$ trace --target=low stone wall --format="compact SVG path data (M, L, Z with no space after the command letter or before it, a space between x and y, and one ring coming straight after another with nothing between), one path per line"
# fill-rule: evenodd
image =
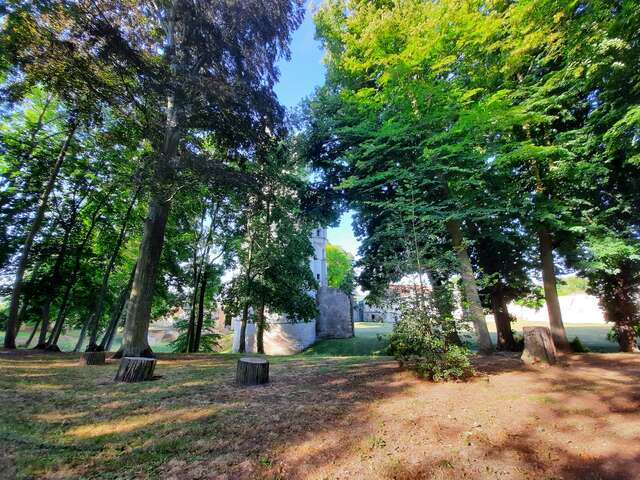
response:
M303 350L314 343L316 339L316 320L307 322L287 323L270 323L263 336L264 344L265 354L270 355L287 355L297 353ZM257 352L256 324L248 323L246 329L245 340L246 352ZM233 337L232 352L238 352L240 343L240 336L241 320L232 320Z
M348 296L343 292L337 289L326 287L321 287L317 294L317 302L319 313L316 332L318 339L347 338L353 337L354 333L351 317L351 304Z

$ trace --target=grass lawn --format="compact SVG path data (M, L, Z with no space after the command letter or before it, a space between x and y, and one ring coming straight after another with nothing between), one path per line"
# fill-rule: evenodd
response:
M117 361L99 367L78 367L78 354L44 354L30 351L0 352L0 478L41 479L265 479L335 479L500 478L635 479L640 461L640 358L635 355L572 355L564 365L540 371L523 368L516 356L476 358L479 375L467 383L433 384L420 380L384 355L391 324L356 323L356 338L322 341L296 356L270 357L272 382L266 387L240 388L233 383L237 354L188 355L159 354L156 381L139 384L114 384ZM569 338L577 335L592 348L616 348L606 340L607 326L568 326Z
M244 388L233 385L236 355L159 355L156 381L137 384L116 384L112 381L118 363L112 362L105 366L79 367L77 354L49 354L0 351L0 478L39 479L267 479L524 479L636 479L640 460L639 356L628 354L590 354L569 356L564 365L541 370L525 369L515 357L495 356L475 359L479 374L468 382L441 384L425 382L386 357L344 356L346 347L338 341L338 347L286 357L271 357L271 383L267 386ZM375 328L370 328L353 351L366 351L362 345L373 342Z

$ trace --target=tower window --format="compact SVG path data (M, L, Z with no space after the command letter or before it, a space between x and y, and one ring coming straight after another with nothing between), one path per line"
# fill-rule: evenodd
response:
M319 282L320 278L320 274L316 274L317 279Z
M318 228L317 232L317 236L320 236L320 231Z

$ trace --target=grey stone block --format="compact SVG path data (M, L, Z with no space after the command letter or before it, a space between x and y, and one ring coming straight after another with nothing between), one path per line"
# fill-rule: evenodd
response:
M316 335L318 339L345 338L353 337L354 333L351 315L351 303L349 297L343 292L337 289L326 287L321 287L318 291L316 297L319 313L316 323Z

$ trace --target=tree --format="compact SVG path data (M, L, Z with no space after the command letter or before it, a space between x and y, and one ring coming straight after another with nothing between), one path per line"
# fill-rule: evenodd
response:
M329 287L339 289L346 283L352 280L353 276L353 257L341 247L339 246L328 243L326 247L326 255L328 278L328 283Z
M151 354L146 338L154 290L172 198L176 192L179 168L196 169L215 183L235 175L234 169L226 162L230 152L249 149L255 138L277 130L281 112L271 88L278 74L274 63L280 55L286 55L289 36L301 19L302 10L299 1L282 0L268 6L259 1L233 2L225 0L205 0L194 2L175 0L148 5L139 3L128 5L129 15L121 15L118 3L107 0L88 4L46 2L13 4L8 23L23 46L33 46L25 52L14 50L14 62L61 93L70 94L69 78L100 93L104 82L82 83L107 77L116 85L104 98L123 109L135 109L155 152L148 183L152 189L125 326L124 349L126 355L140 356ZM211 155L194 132L213 133L224 151L220 157ZM47 32L35 38L27 38L25 25ZM69 57L68 52L83 52ZM51 64L59 68L48 70Z
M485 76L466 77L454 60L458 48L454 39L483 16L469 7L450 11L447 4L416 2L401 5L335 1L327 3L316 17L319 35L328 49L328 81L315 103L330 103L316 108L313 102L310 109L321 115L333 115L330 120L314 119L309 122L318 125L332 125L330 134L318 142L320 155L336 154L333 161L351 166L346 174L348 178L342 185L351 201L363 211L371 212L371 222L379 226L385 218L384 211L413 209L440 229L445 228L455 255L481 350L490 352L492 347L463 233L464 222L487 218L498 208L477 208L479 195L484 195L480 172L485 171L487 153L476 148L478 139L488 132L487 118L502 109L502 102L488 95L469 109L470 99L481 91L479 83L488 81ZM439 36L433 22L459 27L449 36ZM333 147L337 143L343 144L340 149ZM415 14L406 15L409 8ZM374 48L365 47L373 42Z
M305 321L316 316L315 302L311 292L317 288L308 260L313 252L309 239L311 229L317 225L317 217L303 210L302 193L308 186L303 176L304 171L287 143L278 143L275 139L266 145L255 162L256 174L261 180L261 191L255 193L245 205L242 217L242 234L236 242L236 251L240 272L226 289L225 312L232 316L241 314L240 351L244 351L246 326L252 313L257 327L257 351L264 354L263 336L268 324L267 314L284 315L291 321Z

